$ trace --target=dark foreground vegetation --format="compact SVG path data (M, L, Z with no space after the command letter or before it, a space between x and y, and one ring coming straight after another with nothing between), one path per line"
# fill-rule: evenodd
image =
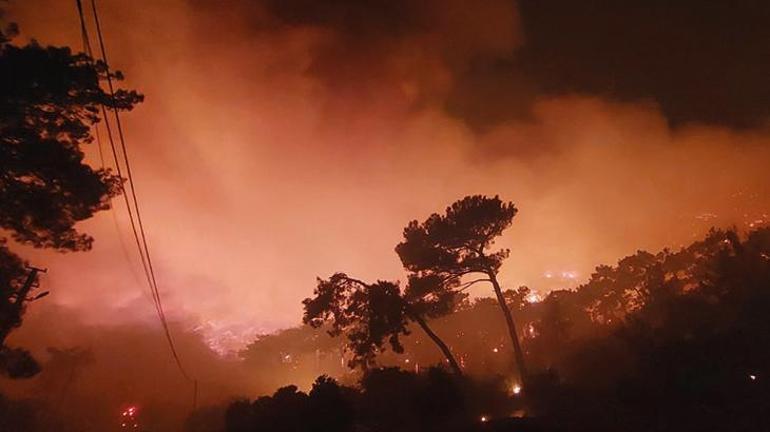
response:
M367 370L358 385L342 386L321 376L307 395L294 387L284 387L271 397L236 402L227 409L227 431L362 430L612 430L634 431L767 430L770 426L770 313L770 229L755 230L742 238L734 231L713 230L705 238L677 251L665 250L656 254L640 251L619 261L615 266L599 266L588 282L574 290L554 291L538 303L508 302L517 317L532 374L528 386L515 395L503 377L488 380L456 376L447 370L430 369L417 374L390 368ZM474 317L489 316L488 302L464 303L456 314L463 319L465 334L480 335ZM484 343L500 340L504 333L491 328ZM455 323L445 321L434 327L439 334L453 328ZM245 354L249 357L258 354L258 342ZM466 355L484 358L477 348ZM509 299L522 299L510 291Z
M307 394L299 391L293 386L283 387L272 395L259 398L253 402L245 401L236 402L227 409L226 418L227 430L242 432L257 430L284 431L343 431L366 430L421 431L453 431L468 430L483 418L506 417L515 409L515 401L511 400L502 386L495 382L483 382L461 379L441 369L431 369L419 375L394 368L384 368L367 374L356 387L341 386L334 380L325 376L319 377Z

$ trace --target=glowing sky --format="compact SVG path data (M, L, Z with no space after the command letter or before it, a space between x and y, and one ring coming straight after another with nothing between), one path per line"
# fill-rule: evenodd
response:
M728 114L691 108L666 92L671 88L684 89L683 98L698 90L677 85L676 76L659 89L618 67L615 87L577 75L574 82L562 83L543 69L543 59L516 63L538 46L542 53L561 45L551 39L534 39L541 31L513 2L490 1L468 8L468 2L334 2L327 10L316 2L102 1L103 25L113 67L126 73L126 84L146 94L146 102L124 117L139 195L168 314L206 332L218 335L230 330L235 336L290 326L300 322L301 300L313 291L316 276L346 271L363 279L403 277L394 247L409 219L421 219L470 193L498 194L521 210L500 244L513 250L503 269L503 281L509 287L525 284L544 291L572 282L546 278L545 273L575 272L579 281L597 264L614 261L638 248L678 247L714 224L722 226L768 218L770 132L751 92L734 101L720 92L698 93L703 100L690 100L691 107L720 103ZM140 272L136 256L126 260L112 216L108 211L81 226L97 239L92 252L69 255L24 251L34 264L50 268L42 283L54 292L46 301L75 308L91 323L148 321L154 318L146 288L135 279ZM43 0L11 1L9 16L21 25L20 41L35 37L43 44L81 45L75 5ZM586 70L607 65L597 57L582 54L590 44L575 41L571 56L553 57L585 62ZM131 253L127 221L119 206L117 224Z

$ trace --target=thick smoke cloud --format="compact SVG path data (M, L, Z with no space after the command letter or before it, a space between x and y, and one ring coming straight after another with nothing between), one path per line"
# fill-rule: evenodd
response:
M577 92L609 97L622 101L636 102L647 99L657 103L667 120L675 126L693 122L744 128L765 125L770 114L770 84L766 78L770 73L770 3L758 1L629 1L595 0L586 2L522 0L519 4L527 42L520 56L521 65L538 80L540 88L549 94Z
M296 0L255 2L194 2L209 12L223 9L238 10L255 33L291 29L311 30L319 34L306 71L337 94L349 92L359 98L376 97L372 90L382 86L403 87L415 103L436 102L475 129L485 129L512 119L527 119L538 97L576 93L606 97L623 102L656 102L672 127L694 122L745 128L764 124L770 111L770 86L766 78L770 72L770 30L766 24L770 18L770 6L765 2L625 2L603 1L575 2L558 0L540 1L489 0L472 4L466 2L346 1L321 2Z
M403 277L394 249L404 225L413 218L423 218L467 194L487 193L515 201L521 211L502 243L513 251L502 272L506 286L525 284L543 291L584 280L596 264L612 261L639 248L677 247L714 225L761 223L767 220L770 134L766 128L732 129L728 126L762 123L767 107L759 99L768 86L751 78L767 64L739 49L734 65L704 65L704 55L695 51L688 62L676 55L692 45L672 39L673 53L643 51L644 35L634 35L625 54L606 39L633 37L607 33L621 25L652 34L655 20L646 15L600 19L586 12L582 27L566 19L570 6L552 3L475 2L164 1L135 3L105 0L100 3L113 66L126 72L128 85L146 93L146 102L124 119L162 292L171 318L184 328L195 328L217 349L236 348L256 333L293 325L300 320L300 300L311 293L316 277L343 270L367 279ZM153 309L142 285L123 210L117 202L116 212L121 241L110 213L104 213L81 227L97 239L92 253L63 255L24 250L25 257L50 269L42 284L54 292L46 301L75 310L86 325L154 323ZM10 17L20 22L23 38L34 37L45 43L80 46L75 7L67 3L39 0L10 3ZM715 78L723 68L746 68L746 81L730 80L727 88L696 78L701 65ZM682 12L659 24L669 30L692 17ZM764 31L751 24L734 45ZM673 64L668 80L653 79L666 71L665 63ZM728 90L753 83L756 93ZM713 35L687 38L717 44ZM46 319L45 315L31 315L27 322ZM691 29L701 35L708 25ZM704 8L708 18L719 11Z

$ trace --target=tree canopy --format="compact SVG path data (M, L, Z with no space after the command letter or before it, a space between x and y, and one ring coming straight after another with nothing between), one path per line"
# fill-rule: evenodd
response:
M506 249L487 252L494 242L511 223L518 210L513 204L504 202L497 197L491 198L479 195L464 197L447 208L445 214L433 214L422 223L415 220L408 224L403 233L404 240L396 246L396 250L405 268L418 277L434 277L436 282L447 283L457 283L462 276L472 273L496 273L509 253Z
M319 278L314 298L309 298L302 301L306 310L302 321L316 328L328 323L330 327L329 333L336 336L344 333L349 341L348 347L352 355L350 366L366 368L374 364L376 354L389 346L395 352L404 352L399 336L409 334L408 319L404 310L404 305L399 286L395 283L384 281L369 284L350 278L345 273L337 273L325 280Z
M104 63L96 61L83 54L76 54L66 47L42 46L35 42L22 46L13 45L10 40L16 31L15 26L9 26L0 37L0 170L0 301L0 353L8 359L16 352L5 346L5 336L21 323L27 293L20 292L28 274L25 262L11 250L9 241L62 252L90 250L94 238L77 230L76 224L109 207L111 198L121 192L121 179L107 168L94 168L85 161L84 146L93 142L91 129L100 119L99 111L104 107L129 111L144 98L133 90L118 89L113 96L102 89L99 82L110 74L111 79L120 80L123 76L118 72L110 72Z
M462 375L461 369L449 347L428 325L425 317L434 317L451 312L456 305L454 296L447 296L430 300L416 299L414 305L401 289L398 283L381 281L371 284L349 277L343 273L337 273L327 280L319 279L314 298L308 298L303 301L305 308L304 323L316 328L326 324L330 326L329 332L333 337L344 333L348 338L347 349L353 354L349 364L352 368L359 367L365 370L375 364L376 356L385 350L386 342L395 353L404 353L404 348L400 337L411 334L408 327L410 322L415 322L440 350L449 364L456 374Z
M74 54L67 47L44 47L34 43L21 47L6 43L0 47L0 108L3 114L0 120L0 202L0 227L9 232L15 241L37 247L76 251L90 249L93 238L74 229L76 223L89 218L96 212L109 207L109 199L120 191L120 179L108 169L94 169L85 162L82 146L92 142L91 127L99 121L99 109L103 105L127 111L141 101L142 96L133 91L119 90L113 98L101 89L99 82L107 73L104 64L94 62L83 54Z

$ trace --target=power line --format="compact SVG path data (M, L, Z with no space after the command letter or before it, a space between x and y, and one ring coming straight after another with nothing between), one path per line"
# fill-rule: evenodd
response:
M183 366L168 325L162 303L146 237L134 184L132 172L118 109L114 104L115 100L115 92L109 67L97 9L95 0L90 0L101 54L101 59L105 67L108 87L113 104L112 108L117 128L117 134L126 170L127 177L133 203L133 212L124 184L120 184L132 229L147 281L151 291L158 316L163 328L170 350L178 368L183 376L194 383L194 409L197 402L197 381L189 376ZM119 177L123 178L117 149L104 103L101 107L113 157ZM82 6L81 0L76 0L84 43L90 57L93 58Z
M156 309L157 305L151 280L135 223L132 208L128 200L128 196L122 182L123 176L121 166L119 161L108 114L104 103L100 104L102 113L113 158L118 176L121 180L119 186L122 192L123 199L128 213L133 235L139 252L143 268L153 299ZM81 31L84 47L89 58L94 58L83 10L81 0L76 0L81 26ZM101 140L99 134L97 125L96 133L102 167L105 165L104 160ZM109 69L106 73L109 74Z
M122 233L116 211L110 212L112 221L117 234L123 256L127 263L133 278L137 285L141 286L140 276L136 272L125 242ZM81 0L76 0L78 11L80 18L82 42L84 52L89 56L89 63L93 58L93 53L82 7ZM108 168L105 159L103 145L99 124L97 123L93 125L97 143L100 165L102 169ZM109 128L109 120L104 109L104 105L101 104L104 120ZM120 178L122 179L120 172L120 166L116 163L116 169ZM153 303L156 303L151 289L150 293ZM120 186L125 199L125 192L121 182ZM111 141L112 141L112 134L108 134ZM147 270L145 269L145 276L147 276ZM114 157L116 162L118 157ZM140 249L140 255L143 257ZM110 200L112 203L112 196Z
M182 364L169 329L162 304L153 267L140 210L131 168L119 113L117 107L113 105L112 107L115 118L119 140L122 152L131 193L139 229L141 236L141 247L143 248L150 277L152 289L156 300L156 304L159 316L161 322L174 359L183 376L189 380L192 380L186 372ZM115 92L111 74L97 9L95 0L91 0L91 4L101 53L101 57L106 69L106 75L110 96L114 105L115 99Z

